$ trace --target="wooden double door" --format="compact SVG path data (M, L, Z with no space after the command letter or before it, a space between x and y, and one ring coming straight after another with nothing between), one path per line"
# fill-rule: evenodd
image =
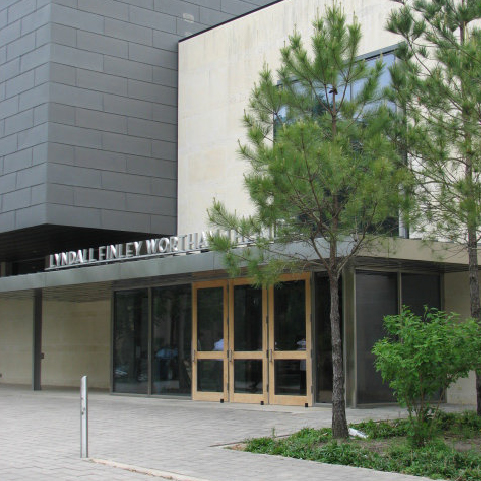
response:
M303 274L284 276L278 286L265 289L253 287L247 279L213 281L193 283L193 340L192 344L193 376L193 399L199 400L300 405L311 405L312 393L310 285L308 272Z

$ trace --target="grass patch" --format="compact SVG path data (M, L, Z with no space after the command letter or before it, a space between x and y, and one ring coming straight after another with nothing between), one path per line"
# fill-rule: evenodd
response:
M462 413L441 413L436 425L437 437L431 443L419 448L412 447L406 440L406 434L409 428L407 420L402 419L379 422L370 421L351 426L369 435L367 440L354 439L343 442L333 440L330 428L318 430L306 428L286 438L277 439L273 437L251 439L246 443L245 450L250 452L277 455L322 462L368 468L383 471L430 477L434 479L451 479L459 481L481 481L481 418L471 411Z

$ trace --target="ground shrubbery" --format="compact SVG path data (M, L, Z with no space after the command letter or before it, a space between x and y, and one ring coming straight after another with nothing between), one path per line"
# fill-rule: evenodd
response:
M436 418L439 412L439 404L449 386L460 378L467 376L470 371L479 368L479 352L481 352L481 327L474 319L461 320L459 315L426 307L423 316L416 315L404 306L400 315L385 316L384 325L387 336L375 343L372 351L376 356L375 364L383 379L391 388L400 405L406 407L408 411L409 428L406 433L409 441L413 446L420 447L430 442L435 435L433 430L437 425Z
M285 439L263 438L249 441L245 449L252 452L280 455L315 461L430 477L434 479L452 479L458 481L481 481L481 417L472 412L457 414L443 412L439 408L442 395L450 384L467 375L469 371L479 367L479 353L481 349L481 328L472 318L461 322L458 315L426 308L423 316L417 316L405 307L400 315L385 317L385 326L388 336L376 343L373 350L377 357L376 366L381 373L384 381L388 382L400 404L407 407L408 418L376 423L372 421L352 426L365 433L369 438L339 442L333 439L330 429L315 430L307 428Z
M430 477L434 479L451 479L459 481L481 481L481 417L472 412L467 412L458 414L441 412L437 418L430 421L433 425L432 432L436 435L435 439L417 448L407 441L406 437L410 429L410 420L402 419L377 423L372 421L351 426L369 435L367 440L356 439L345 442L338 442L332 439L330 428L318 430L306 428L289 437L278 439L270 437L248 440L245 450L250 452L279 455L333 464L338 464Z

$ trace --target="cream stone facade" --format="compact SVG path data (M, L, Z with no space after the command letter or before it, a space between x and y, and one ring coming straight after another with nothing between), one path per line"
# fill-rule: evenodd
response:
M110 384L110 348L111 304L110 300L87 302L79 302L52 300L44 301L43 306L42 365L42 385L48 386L77 387L81 376L89 375L89 385L94 388L108 389ZM0 299L0 370L2 383L31 385L32 381L33 337L33 300L27 291L17 299Z
M207 209L211 206L213 198L224 202L229 209L240 214L249 214L252 209L243 187L243 175L247 166L237 153L239 140L245 142L245 130L242 124L243 113L247 107L251 90L265 64L274 72L279 65L279 52L295 29L302 35L307 46L312 32L312 21L323 14L330 1L326 0L286 0L217 27L179 43L178 166L178 232L196 232L207 228ZM355 16L361 25L363 35L359 54L364 55L394 46L399 39L383 29L386 19L394 4L380 0L348 0L342 3L348 22L353 22Z
M446 311L458 313L462 318L470 316L469 280L467 272L444 274L444 305L443 307ZM476 400L475 378L475 374L471 373L469 377L460 380L449 388L447 392L447 402L463 404L475 404Z
M16 299L0 298L0 370L1 376L0 380L2 383L21 384L32 384L32 370L33 324L32 320L33 310L33 302L31 297L27 292Z
M45 355L42 365L42 383L46 386L67 386L78 387L79 379L84 375L88 375L90 387L108 389L110 384L110 338L111 300L90 302L52 301L46 300L43 307L43 329L42 350Z

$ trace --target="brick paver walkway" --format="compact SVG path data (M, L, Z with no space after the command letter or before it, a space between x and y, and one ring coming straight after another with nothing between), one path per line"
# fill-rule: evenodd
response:
M0 481L67 481L72 480L101 481L164 479L222 481L320 480L333 481L421 480L421 478L270 456L260 455L225 449L225 445L242 441L246 438L272 434L281 435L291 433L305 426L316 427L330 426L331 411L329 407L308 408L195 402L188 400L116 396L92 391L89 395L89 457L108 463L101 464L79 459L79 396L77 392L49 390L37 392L0 385ZM398 407L369 409L348 410L349 421L395 417L401 413Z

